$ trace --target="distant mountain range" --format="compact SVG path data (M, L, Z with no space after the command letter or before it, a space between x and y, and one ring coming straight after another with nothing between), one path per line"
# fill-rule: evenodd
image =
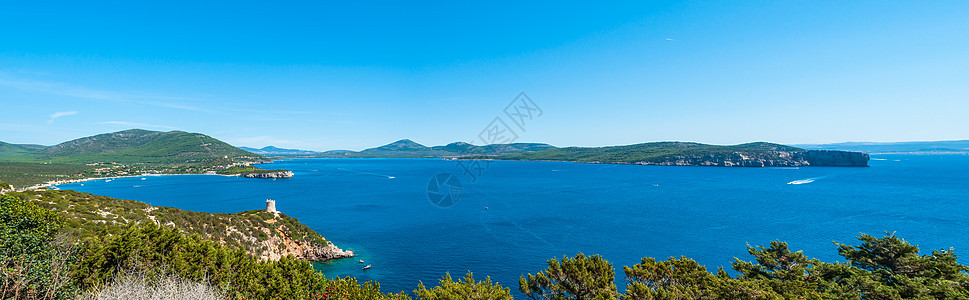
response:
M969 154L969 140L957 140L955 141L931 141L909 142L855 142L824 144L804 144L795 146L807 149L822 150L832 150L855 151L873 154L920 154L943 153L962 153Z
M451 143L446 145L429 147L408 139L404 139L389 144L356 152L343 150L321 152L267 147L260 149L242 148L257 153L280 157L374 158L445 158L468 159L535 160L565 161L595 163L644 164L657 165L749 166L754 167L777 166L868 166L868 155L859 152L806 150L801 148L762 142L728 146L711 145L685 142L659 142L620 146L602 147L576 147L558 148L547 144L537 143L519 143L478 146L462 142Z
M404 139L385 145L360 151L340 150L334 150L323 152L317 152L305 150L289 149L284 149L268 146L261 149L257 149L246 147L239 148L258 154L284 157L288 156L297 157L351 158L404 158L455 157L471 155L499 155L522 152L543 150L557 148L548 144L536 143L523 143L497 144L478 146L463 142L456 142L441 146L429 147L408 139Z
M294 149L289 149L279 148L272 146L267 146L259 149L247 147L237 147L243 150L253 153L261 155L311 155L319 152L314 151Z
M178 131L162 132L136 129L102 134L68 141L50 147L37 145L22 145L0 142L0 161L15 162L44 162L68 164L77 164L103 162L132 163L183 164L195 164L220 159L261 159L261 156L242 150L219 140L203 134Z

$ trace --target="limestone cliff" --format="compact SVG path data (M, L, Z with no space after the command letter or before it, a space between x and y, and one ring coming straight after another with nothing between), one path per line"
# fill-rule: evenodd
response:
M291 255L297 258L312 261L324 261L332 259L354 257L353 250L342 250L328 241L322 239L322 235L317 239L301 237L293 233L292 225L283 225L286 217L279 213L274 215L273 219L265 220L264 223L270 225L259 229L269 237L261 242L263 251L260 253L252 253L264 260L270 260L274 261L286 255Z
M289 171L280 171L276 172L268 172L252 173L240 174L240 176L248 178L289 178L294 176L293 172Z

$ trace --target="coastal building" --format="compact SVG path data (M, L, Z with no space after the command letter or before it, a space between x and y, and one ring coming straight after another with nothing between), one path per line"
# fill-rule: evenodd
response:
M266 211L271 213L275 213L277 212L275 204L275 200L269 199L267 199L266 202Z

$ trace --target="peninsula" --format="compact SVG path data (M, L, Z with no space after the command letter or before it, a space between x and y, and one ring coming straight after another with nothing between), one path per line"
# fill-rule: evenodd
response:
M573 162L678 166L767 167L837 166L846 167L868 167L869 155L861 152L836 151L832 150L811 150L771 143L761 142L724 146L685 142L652 142L632 145L590 148L582 147L559 148L492 156L472 156L467 159L485 159L539 161L568 161Z

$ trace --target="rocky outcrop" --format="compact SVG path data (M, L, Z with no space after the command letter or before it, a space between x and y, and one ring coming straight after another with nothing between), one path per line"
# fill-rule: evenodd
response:
M297 256L310 261L324 261L332 259L345 258L355 257L354 251L350 250L343 250L339 248L332 244L329 245L324 247L313 247L305 249L302 254Z
M275 261L287 255L291 255L296 258L311 261L326 261L332 259L355 257L355 255L352 250L343 250L325 240L324 245L309 241L295 239L285 231L278 228L276 229L277 235L269 234L270 238L262 242L265 251L259 254L260 260L268 260ZM268 227L264 230L269 231Z
M248 178L289 178L294 176L293 172L289 171L281 171L277 172L268 172L252 173L240 174L240 176Z

